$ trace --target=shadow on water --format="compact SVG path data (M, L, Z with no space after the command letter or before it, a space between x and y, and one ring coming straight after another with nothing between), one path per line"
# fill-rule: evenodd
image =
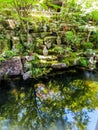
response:
M32 79L25 81L24 81L20 79L10 79L5 81L1 81L0 88L0 130L86 130L89 119L89 115L88 113L92 111L98 107L98 104L95 103L98 102L98 75L91 72L85 71L83 72L72 72L68 73L66 72L63 74L41 78L36 80Z

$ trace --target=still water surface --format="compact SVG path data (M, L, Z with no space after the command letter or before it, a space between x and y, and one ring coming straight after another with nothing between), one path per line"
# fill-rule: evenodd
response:
M34 80L35 79L29 79L31 80L24 81L20 79L10 79L6 81L1 81L0 86L0 130L88 130L87 126L90 120L90 114L94 112L95 111L93 110L98 108L98 74L91 72L86 71L82 72L81 71L77 72L69 72L71 73L66 72L63 74L43 78Z

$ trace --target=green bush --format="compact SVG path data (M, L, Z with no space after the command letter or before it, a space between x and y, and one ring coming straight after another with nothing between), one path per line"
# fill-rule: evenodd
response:
M82 43L81 44L81 49L85 50L88 49L92 49L94 47L93 43L89 42L84 42Z
M85 58L81 57L80 60L79 64L82 66L87 67L88 67L88 60Z

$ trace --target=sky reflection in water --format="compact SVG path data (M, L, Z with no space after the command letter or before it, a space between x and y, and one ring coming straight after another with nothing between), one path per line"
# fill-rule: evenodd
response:
M93 110L97 108L98 106L97 101L98 103L98 81L97 74L90 73L87 71L85 72L73 72L60 75L52 77L42 78L43 79L34 80L32 79L27 81L17 80L12 80L1 82L0 97L0 130L54 130L91 130L90 128L94 129L96 120L97 120L98 113L96 110L94 114L89 114L89 112L94 112ZM90 117L94 116L91 120L89 117L90 115ZM88 124L89 120L93 121L89 123Z

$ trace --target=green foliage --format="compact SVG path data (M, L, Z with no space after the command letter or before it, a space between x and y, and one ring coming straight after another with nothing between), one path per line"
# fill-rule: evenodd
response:
M98 31L94 31L91 33L90 40L90 41L94 43L94 45L96 48L97 50L98 46Z
M20 43L19 42L16 46L16 52L19 54L23 54L24 52L24 46Z
M74 37L74 33L71 31L69 31L65 33L65 37L67 42L69 43L73 41Z
M56 4L60 2L61 1L48 0L43 0L43 4L42 4L44 8L45 6L45 9L51 8L51 10L57 11L56 10L61 8L60 5Z
M46 75L52 70L45 67L47 66L43 67L35 67L33 63L31 68L32 76L35 80L36 79L43 76L44 75Z
M7 26L2 30L0 35L1 39L0 38L1 46L2 50L9 49L16 51L17 55L31 55L35 52L39 54L42 54L42 50L45 43L45 45L52 40L51 36L54 39L52 43L51 48L48 48L48 51L52 53L51 54L59 56L66 55L74 51L75 52L83 51L84 54L87 49L93 49L97 48L98 39L97 26L97 22L98 18L97 17L98 11L87 2L84 3L83 8L80 1L80 3L76 3L76 1L74 0L63 1L63 5L61 8L61 12L57 14L56 10L60 8L55 2L56 1L50 0L46 1L46 0L41 1L29 0L11 0L3 1L1 0L0 3L1 3L0 12L4 18L1 17L0 20L4 20L10 19L15 20L16 24L15 29L8 30L8 26ZM13 39L13 36L16 40L18 36L19 40L17 43L17 39L15 44L13 42L13 47L9 47L11 38ZM55 38L56 38L59 36L61 40L60 45L55 45L56 41ZM37 76L38 72L40 74L42 70L38 68L39 69L32 69ZM35 59L32 63L35 67L35 64L40 64L39 59ZM14 54L8 53L6 57L10 57L14 56ZM71 58L70 56L70 63L72 63L73 59L73 55ZM84 64L86 67L86 62L82 61L81 60L81 64ZM47 10L51 9L52 13L48 13ZM41 35L44 30L45 35ZM39 11L34 13L32 10L37 11ZM1 25L3 23L1 22L0 22ZM7 5L8 2L8 7ZM50 39L47 38L49 37Z
M84 50L88 49L92 49L94 47L93 43L89 42L85 42L81 43L81 49L85 49Z
M98 20L98 11L93 11L92 14L92 16L94 20Z
M15 56L16 56L16 52L11 50L6 50L1 54L3 58L11 58Z
M64 54L65 51L63 47L57 46L53 48L53 52L57 54Z
M82 57L81 57L79 61L79 63L81 66L88 67L88 60L86 58Z
M0 57L0 62L7 60L4 58L4 57Z
M45 75L51 71L51 69L46 67L48 66L46 64L42 64L42 67L40 61L37 55L35 54L36 55L32 55L34 56L34 60L31 61L31 66L30 70L32 73L32 77L36 79L37 78L42 76Z

